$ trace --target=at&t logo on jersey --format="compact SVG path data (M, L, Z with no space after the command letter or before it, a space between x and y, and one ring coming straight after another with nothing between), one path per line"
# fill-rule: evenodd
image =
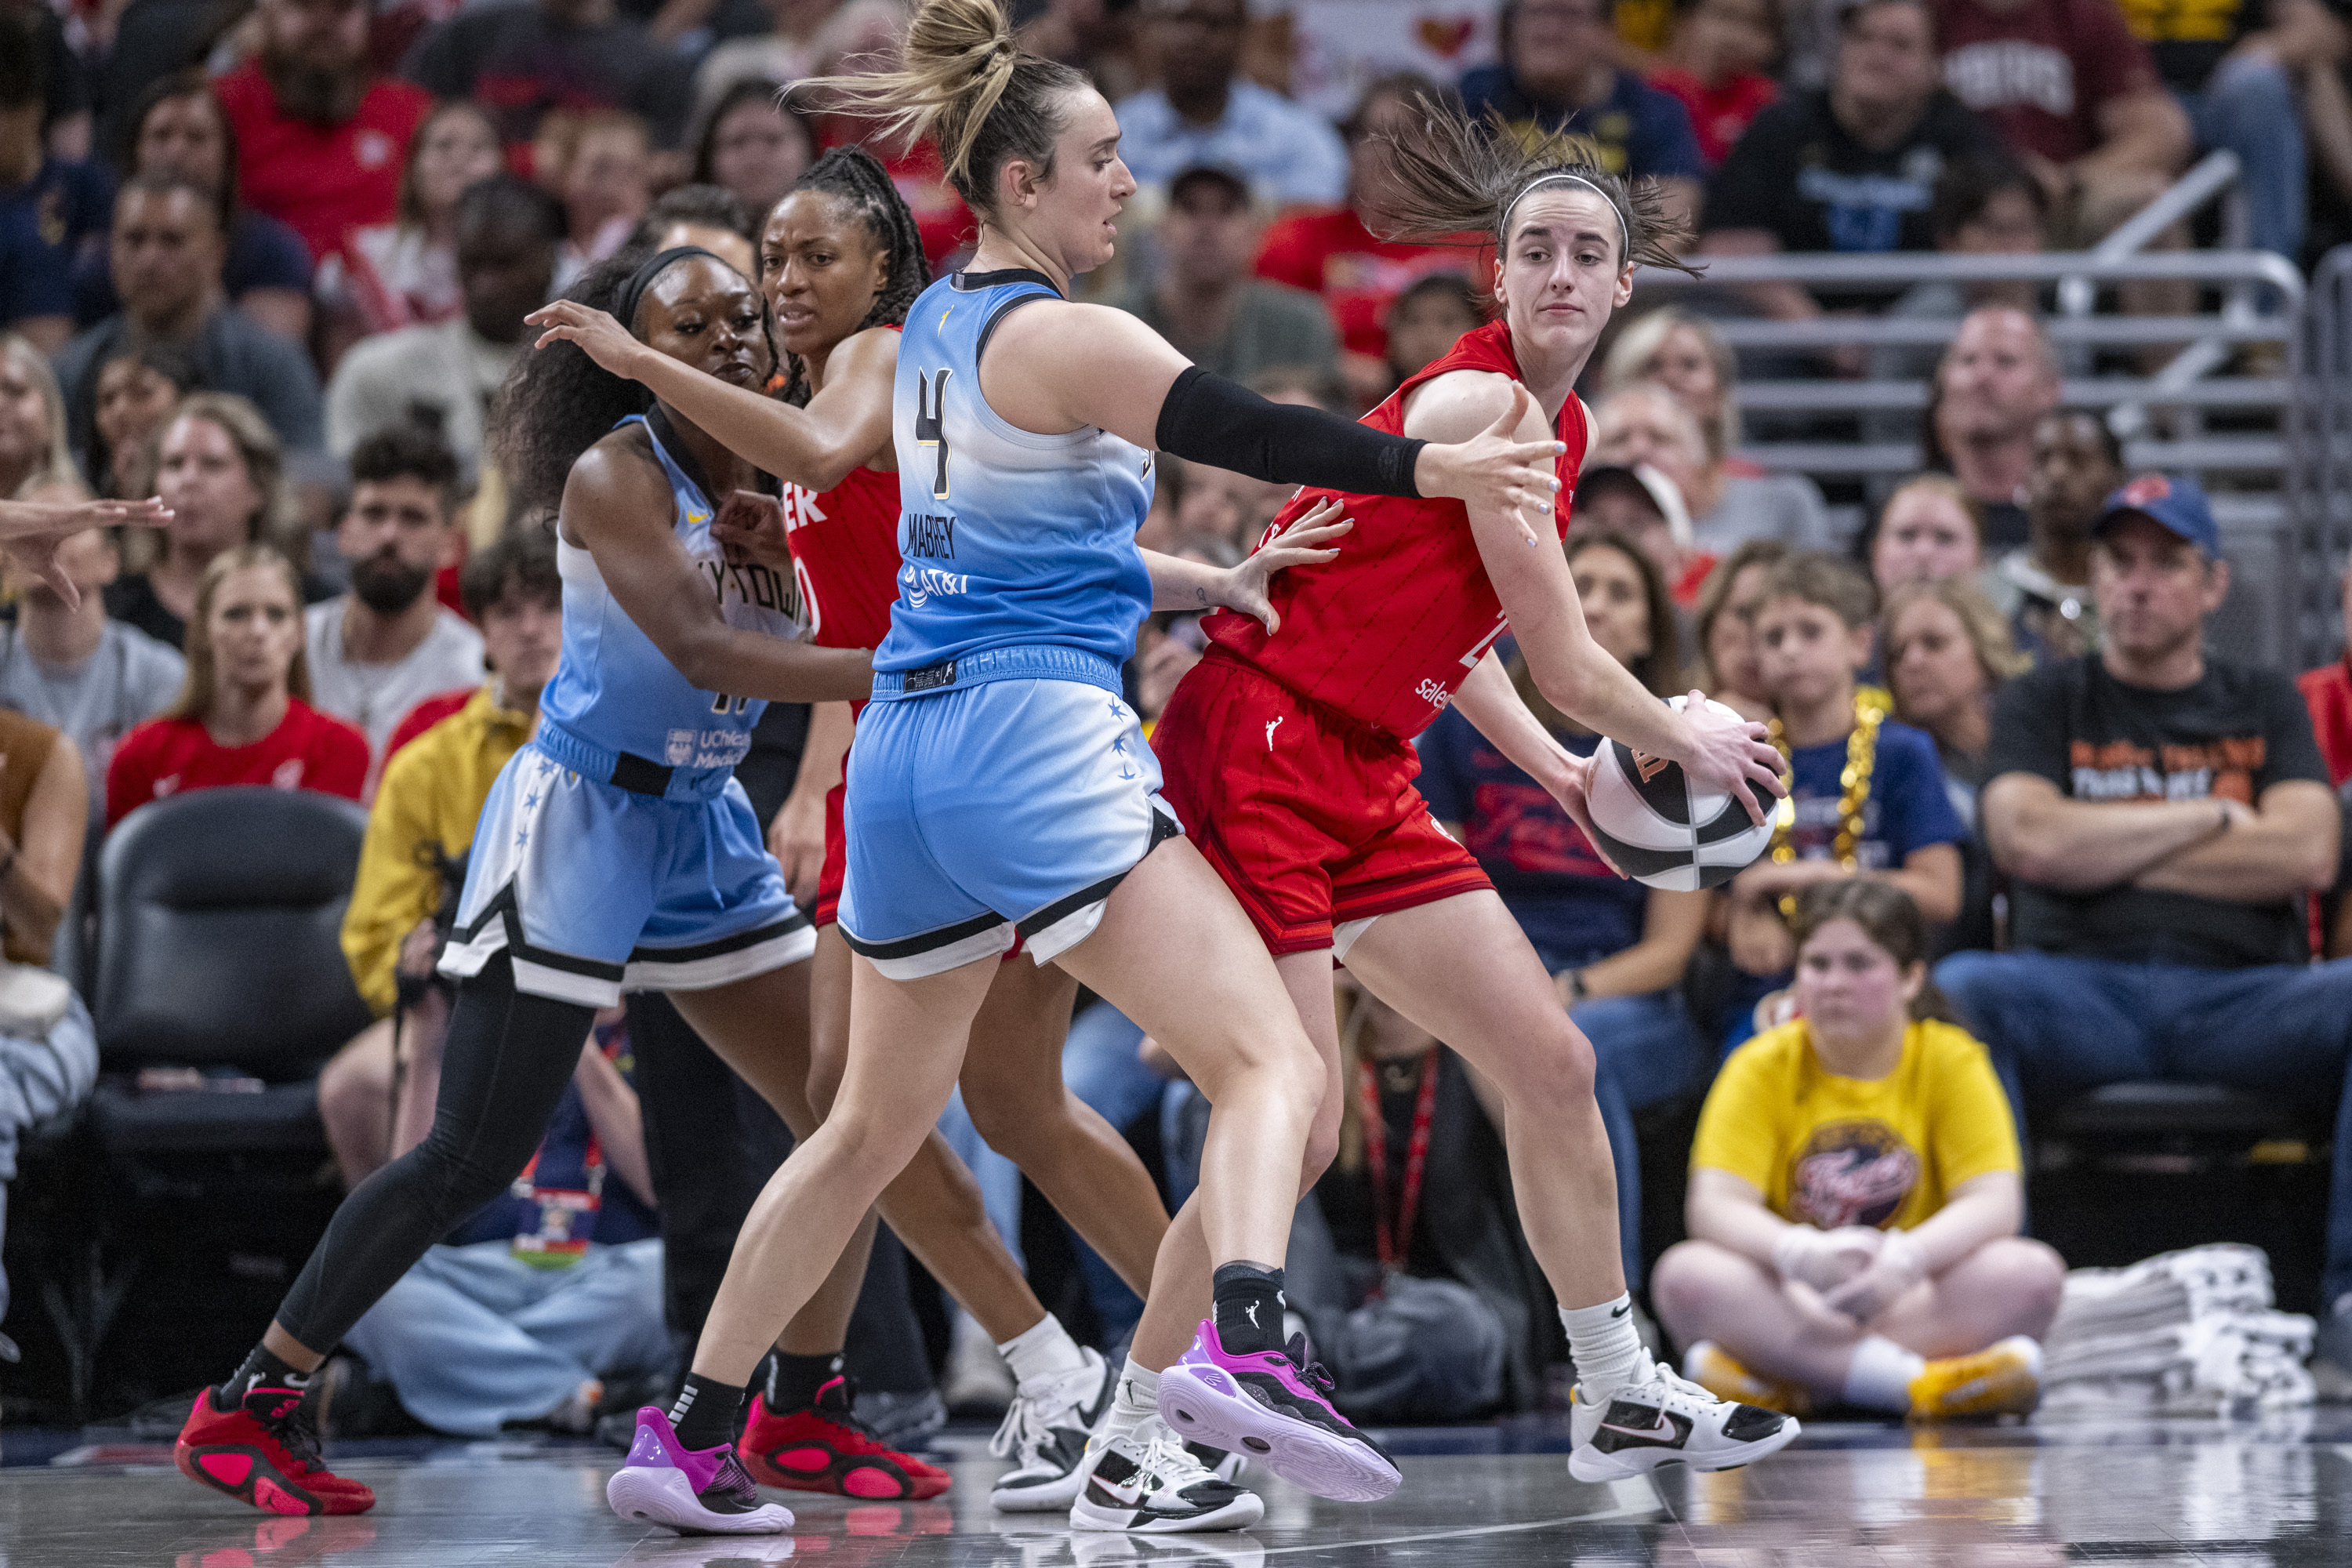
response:
M951 596L963 595L968 591L969 577L945 573L933 568L919 567L910 564L902 567L899 577L909 608L920 608L931 596Z

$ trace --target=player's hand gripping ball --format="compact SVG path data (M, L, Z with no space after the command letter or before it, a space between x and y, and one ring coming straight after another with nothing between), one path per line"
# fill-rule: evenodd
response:
M1588 807L1606 855L1630 876L1649 886L1680 892L1712 888L1727 881L1763 853L1770 840L1773 813L1781 803L1758 791L1765 821L1754 822L1745 803L1732 795L1692 785L1681 765L1662 758L1640 755L1620 742L1607 741L1595 760L1588 789ZM1710 700L1708 708L1727 721L1740 721L1735 710ZM1677 696L1668 700L1679 710L1686 700Z

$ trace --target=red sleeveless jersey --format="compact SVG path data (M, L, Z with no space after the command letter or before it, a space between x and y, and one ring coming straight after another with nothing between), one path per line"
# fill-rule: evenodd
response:
M876 648L888 630L900 560L897 531L901 505L898 474L859 467L830 490L817 494L793 483L784 482L782 499L795 576L811 624L811 641L824 647Z
M1217 647L1318 704L1408 741L1432 722L1506 624L1462 501L1349 495L1343 497L1355 524L1335 562L1286 571L1276 578L1270 595L1282 621L1281 633L1270 637L1255 618L1223 609L1206 618L1202 629ZM1360 422L1386 433L1402 435L1405 400L1413 390L1436 376L1464 369L1520 376L1506 324L1498 320L1463 335L1453 350L1410 378ZM1555 465L1561 487L1552 513L1563 535L1588 436L1581 404L1571 395L1554 426L1567 449ZM1259 546L1330 494L1329 489L1304 489L1280 511Z

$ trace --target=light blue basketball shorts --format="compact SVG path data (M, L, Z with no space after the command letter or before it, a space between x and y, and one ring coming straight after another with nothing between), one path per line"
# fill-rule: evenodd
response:
M839 924L851 947L892 980L918 979L1007 952L1018 932L1036 963L1044 964L1094 932L1111 891L1159 842L1183 831L1172 810L1159 796L1161 776L1135 712L1114 692L1081 680L1010 679L869 704L860 720L849 760L845 804L846 864Z
M680 991L713 987L798 962L814 952L815 932L789 895L741 786L730 776L705 796L680 798L637 793L564 766L534 744L525 745L508 763L492 787L478 826L454 930L439 966L444 974L470 978L499 951L511 955L518 991L599 1007L614 1005L625 991Z

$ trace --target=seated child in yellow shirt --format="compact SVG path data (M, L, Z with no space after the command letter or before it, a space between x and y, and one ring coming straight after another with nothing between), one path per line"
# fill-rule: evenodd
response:
M1834 1402L1927 1417L2030 1411L2039 1400L2040 1338L2056 1311L2065 1267L2051 1247L2021 1237L2021 1155L2010 1110L1983 1047L1958 1026L1933 1016L1940 1003L1927 977L1927 929L1908 894L1885 881L1856 878L1806 889L1796 911L1798 1019L1755 1037L1728 1058L1705 1103L1693 1149L1685 1241L1661 1258L1652 1285L1661 1320L1685 1352L1685 1374L1721 1396L1789 1411Z

